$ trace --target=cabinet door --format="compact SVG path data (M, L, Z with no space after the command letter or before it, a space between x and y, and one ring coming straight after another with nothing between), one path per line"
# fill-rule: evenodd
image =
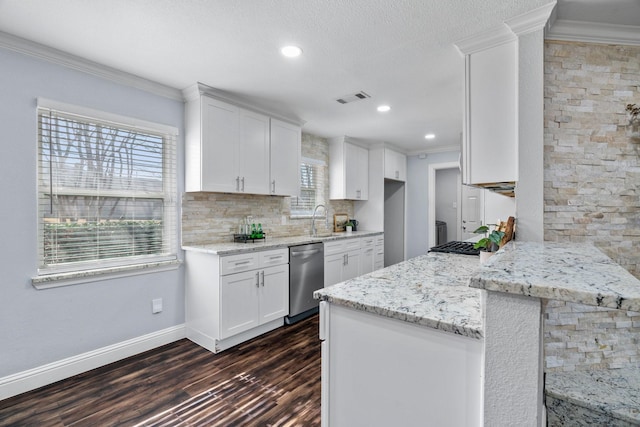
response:
M467 61L465 128L463 155L463 183L468 184L477 184L510 181L517 181L517 146L518 142L517 125L517 42L514 41L468 55ZM491 165L500 165L492 168Z
M239 109L239 167L238 174L240 177L240 191L245 193L256 194L269 194L269 117L256 113L247 110Z
M285 264L277 266L266 268L260 271L260 324L266 323L270 321L282 318L289 314L289 265Z
M220 300L220 338L223 339L259 326L259 271L255 270L221 277Z
M360 273L361 253L359 249L357 250L351 251L344 254L346 258L346 262L343 268L342 281L345 281L357 277Z
M406 181L406 157L405 155L389 149L385 148L384 151L384 166L385 170L384 175L385 178L390 179L401 181Z
M344 256L347 255L344 253L340 253L336 254L330 255L325 255L324 262L324 287L327 287L333 285L342 281L342 273L344 266L345 260Z
M345 143L345 191L347 199L360 200L368 200L368 150L364 148L347 143Z
M299 195L301 144L301 128L297 126L275 119L271 119L270 138L270 193L276 195L295 196Z
M238 142L239 108L203 95L201 99L201 124L202 138L201 179L202 191L210 191L233 192L237 191L238 181Z
M360 264L359 275L367 274L374 270L375 256L375 248L372 244L371 246L367 246L362 248L360 254Z

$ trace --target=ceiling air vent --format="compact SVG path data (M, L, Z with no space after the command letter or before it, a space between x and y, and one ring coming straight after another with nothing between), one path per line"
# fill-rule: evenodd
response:
M346 95L336 100L338 103L345 104L369 98L371 97L370 95L363 91L361 91L354 94L352 94Z

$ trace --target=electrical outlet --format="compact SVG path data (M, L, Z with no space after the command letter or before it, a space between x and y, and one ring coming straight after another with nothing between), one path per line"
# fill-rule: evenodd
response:
M152 313L154 314L162 312L163 308L162 303L163 303L162 298L157 298L159 299L153 299L152 302Z

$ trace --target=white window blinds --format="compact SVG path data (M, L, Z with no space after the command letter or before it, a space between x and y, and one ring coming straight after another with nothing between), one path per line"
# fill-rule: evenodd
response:
M40 272L82 270L106 265L122 265L166 259L175 259L177 243L176 216L176 132L165 126L146 123L142 126L125 122L129 119L122 117L122 123L113 120L115 116L94 117L44 106L39 100L38 115L38 207L39 267Z
M291 199L291 212L292 216L308 216L312 215L315 206L324 203L324 183L326 171L326 164L319 160L308 158L302 158L300 166L300 196Z

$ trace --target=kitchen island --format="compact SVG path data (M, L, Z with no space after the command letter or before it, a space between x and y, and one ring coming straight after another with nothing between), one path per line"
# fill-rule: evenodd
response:
M534 426L546 425L544 406L542 303L550 299L624 310L640 311L640 281L593 246L581 244L510 242L484 265L480 265L477 257L431 253L316 292L315 297L321 300L320 338L322 342L322 425L339 426L343 425ZM637 376L630 380L625 372L639 372L632 370L552 376L549 385L557 406L564 395L573 404L598 411L594 419L620 422L621 402L627 402L626 425L640 425L633 399L639 395ZM593 380L606 383L609 395L603 402L594 400L587 389L581 395L575 387L586 389Z
M320 336L322 340L322 425L341 426L431 425L446 426L481 426L482 362L483 337L481 291L467 287L469 278L479 266L478 256L430 253L316 292L315 297L321 300Z

